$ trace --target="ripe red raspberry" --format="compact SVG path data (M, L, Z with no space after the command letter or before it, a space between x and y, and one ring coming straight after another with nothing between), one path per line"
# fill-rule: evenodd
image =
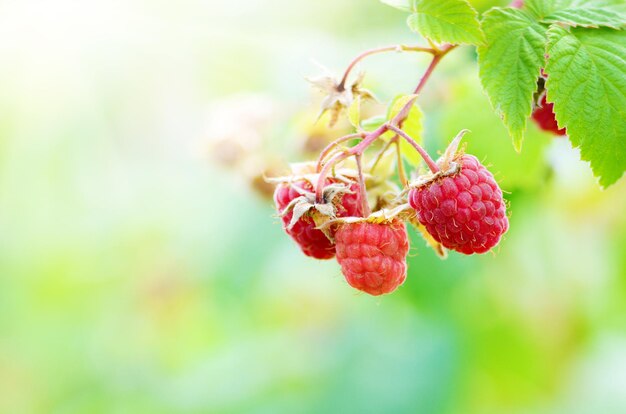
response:
M564 128L559 129L553 110L553 103L547 103L545 95L544 95L541 101L541 106L537 106L532 113L532 117L542 130L549 131L557 135L566 135L566 129Z
M305 213L290 229L289 226L293 216L293 210L282 216L283 228L298 244L305 255L318 259L332 259L335 255L335 246L321 230L317 229L310 212ZM310 182L303 179L294 183L278 185L274 193L274 200L279 214L295 199L303 195L295 187L310 193L314 193L314 189ZM349 186L351 192L341 195L339 201L335 203L337 217L361 216L362 207L358 184L354 183ZM333 178L326 179L326 185L340 182Z
M343 224L337 231L335 237L337 258L347 282L353 287L374 296L392 292L403 283L406 277L406 258L409 248L406 229L404 223L398 219L390 223L377 224L366 222L360 222Z
M461 169L455 174L440 177L435 180L413 189L409 193L409 204L416 210L418 219L432 236L445 247L466 254L485 253L497 244L502 236L508 229L508 220L505 213L506 209L501 190L490 172L474 156L465 154L456 160Z

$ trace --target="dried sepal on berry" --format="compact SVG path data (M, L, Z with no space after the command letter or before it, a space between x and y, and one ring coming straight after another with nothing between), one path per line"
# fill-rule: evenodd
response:
M307 191L298 186L294 185L293 189L301 195L290 202L279 214L282 217L291 212L292 214L290 222L286 229L290 230L306 213L311 213L318 226L326 220L331 220L336 218L336 204L341 197L346 194L356 194L349 187L344 184L335 183L324 186L323 195L324 203L317 203L315 193L311 191ZM321 217L316 214L315 213L321 214Z
M335 256L335 249L333 239L333 228L323 231L317 227L337 217L362 215L362 205L358 185L355 179L347 176L353 173L349 171L343 171L346 175L337 175L326 178L322 203L316 203L315 188L319 175L308 173L311 167L306 164L297 164L293 169L306 174L272 178L267 180L277 185L273 196L277 211L282 222L285 232L294 239L305 255L319 259L329 259Z
M289 176L266 178L267 182L279 185L287 185L300 195L280 209L279 216L284 217L290 214L290 220L286 230L290 230L304 215L310 215L315 222L317 228L321 228L328 238L332 240L332 235L324 225L338 217L349 216L362 216L361 207L352 204L346 209L344 196L348 194L352 196L346 200L360 203L360 196L357 183L358 172L349 168L337 169L331 177L326 178L327 183L324 187L322 193L322 203L317 203L314 189L319 179L319 174L315 172L315 163L309 162L291 164L291 168L294 174ZM302 188L301 182L305 182L308 189Z
M364 222L376 224L388 223L395 220L405 220L412 214L411 207L408 203L402 203L404 204L396 205L391 208L383 208L372 213L366 217L353 216L341 217L337 217L327 222L320 226L320 230L332 226Z
M408 190L426 185L443 177L454 175L458 173L460 169L459 159L463 156L464 152L463 149L459 149L461 139L470 130L462 129L448 146L440 158L436 161L439 171L435 172L428 172L420 176L409 184Z

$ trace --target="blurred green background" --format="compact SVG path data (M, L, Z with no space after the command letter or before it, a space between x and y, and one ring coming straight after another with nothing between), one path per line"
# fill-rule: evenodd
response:
M313 121L318 100L303 78L320 73L312 58L338 73L359 51L378 46L422 41L406 29L403 13L371 0L245 0L233 1L96 0L4 1L0 6L0 413L625 413L626 401L626 179L602 192L568 140L545 135L530 124L523 154L518 156L479 86L473 48L460 48L446 58L420 99L426 117L425 140L429 151L439 151L463 127L473 131L466 138L468 149L490 164L510 200L511 229L495 254L467 257L454 254L442 262L413 231L407 282L392 295L376 298L355 292L344 281L335 261L319 262L303 257L273 216L272 203L250 187L268 161L302 158L304 144L318 136ZM427 61L422 56L392 54L367 60L367 84L383 102L412 89ZM481 11L498 2L473 1Z

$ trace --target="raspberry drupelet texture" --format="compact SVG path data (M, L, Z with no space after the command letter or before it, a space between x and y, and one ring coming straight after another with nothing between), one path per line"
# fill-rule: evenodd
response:
M497 245L502 235L507 231L509 226L502 192L491 173L474 156L465 154L456 161L460 164L460 170L453 175L444 176L409 191L409 203L416 211L419 222L424 225L430 234L445 247L465 254L484 253Z
M298 244L305 255L318 259L332 259L335 255L335 246L326 236L322 231L316 228L316 225L310 213L306 213L290 228L288 227L292 219L293 212L291 211L282 216L283 228ZM297 187L308 192L314 192L313 186L307 180L302 180L289 184L280 184L276 189L274 193L274 199L277 210L280 214L289 204L294 199L301 196L301 193L293 187ZM361 216L361 205L359 187L357 183L350 184L350 192L342 195L339 202L335 204L337 217L342 217ZM326 184L336 183L338 180L331 178L326 180Z
M535 108L532 114L532 118L539 126L543 130L551 132L556 135L566 135L566 129L564 128L559 129L553 110L553 103L547 103L545 95L541 101L541 106Z
M409 244L405 224L399 220L388 223L377 224L366 222L351 223L342 225L337 231L335 237L337 258L347 282L353 287L374 296L390 293L403 283L406 277L406 258L409 248Z

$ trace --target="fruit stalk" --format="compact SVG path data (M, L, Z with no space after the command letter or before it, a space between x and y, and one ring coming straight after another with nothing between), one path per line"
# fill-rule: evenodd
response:
M396 147L397 161L398 175L400 180L403 187L407 187L409 183L405 171L401 152L401 148L399 140L397 136L392 140Z
M321 170L324 158L329 154L331 150L341 143L353 139L362 138L366 137L364 133L355 133L353 134L345 135L333 141L326 146L321 152L317 162L316 171L318 172Z
M365 217L369 216L371 213L367 197L367 193L362 168L362 155L358 153L355 157L357 165L359 185L359 189L362 206L362 210Z
M316 187L316 200L319 204L323 202L323 198L322 196L325 179L333 166L337 163L344 160L350 156L361 155L367 147L385 132L387 131L389 125L384 124L369 134L358 144L347 151L336 154L327 161L319 173L319 176Z
M393 131L404 139L415 148L427 165L431 171L431 172L435 173L440 170L438 166L425 150L425 149L421 146L407 134L399 128L392 124L388 128Z
M394 139L387 141L381 150L380 150L374 158L374 160L369 169L371 175L372 174L373 174L376 168L384 155L394 142L398 141L396 137L394 137Z

